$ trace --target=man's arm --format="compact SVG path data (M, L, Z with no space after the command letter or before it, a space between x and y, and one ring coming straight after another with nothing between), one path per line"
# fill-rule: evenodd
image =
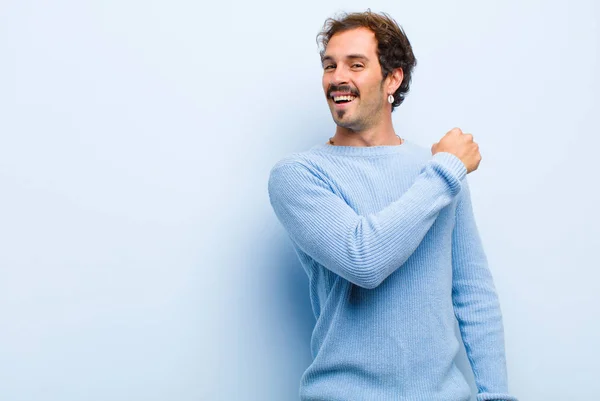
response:
M340 197L334 193L327 182L314 170L297 161L284 161L277 164L271 171L268 188L271 204L278 218L294 242L306 253L319 263L352 283L365 288L375 288L388 276L403 264L416 249L442 209L449 204L460 191L462 178L466 176L467 170L461 159L446 151L435 154L425 166L411 187L398 199L377 213L360 216Z
M518 401L515 397L508 394L507 375L502 317L499 302L473 214L469 186L465 178L457 204L456 213L456 223L453 233L452 252L453 274L453 289L452 293L454 309L459 325L462 338L474 375L478 391L477 401Z

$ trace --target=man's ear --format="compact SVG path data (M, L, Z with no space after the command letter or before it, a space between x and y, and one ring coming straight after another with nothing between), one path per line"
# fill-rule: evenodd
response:
M388 84L388 94L394 94L396 91L400 86L403 80L404 76L402 68L395 68L388 76L389 81Z

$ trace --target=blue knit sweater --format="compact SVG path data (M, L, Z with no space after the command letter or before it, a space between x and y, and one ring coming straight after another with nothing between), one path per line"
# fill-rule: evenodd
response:
M268 188L272 208L289 235L310 282L309 294L316 320L311 342L313 361L301 379L300 394L301 400L322 401L468 401L471 397L470 387L454 361L460 346L453 331L456 317L478 388L477 401L496 400L517 401L508 392L501 309L473 215L465 166L455 155L443 152L432 156L429 150L405 140L402 145L365 147L318 145L280 160L271 171Z

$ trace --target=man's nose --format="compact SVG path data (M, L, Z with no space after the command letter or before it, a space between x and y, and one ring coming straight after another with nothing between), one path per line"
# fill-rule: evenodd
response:
M338 66L335 70L332 77L332 83L336 85L347 84L349 81L349 77L348 70L342 66Z

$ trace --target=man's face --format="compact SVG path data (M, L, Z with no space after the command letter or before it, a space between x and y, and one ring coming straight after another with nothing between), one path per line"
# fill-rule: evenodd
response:
M377 43L374 33L366 28L357 28L333 35L329 41L322 59L323 71L323 88L334 120L337 125L354 131L361 131L373 126L381 120L386 102L387 94L383 89L382 75L377 53Z

